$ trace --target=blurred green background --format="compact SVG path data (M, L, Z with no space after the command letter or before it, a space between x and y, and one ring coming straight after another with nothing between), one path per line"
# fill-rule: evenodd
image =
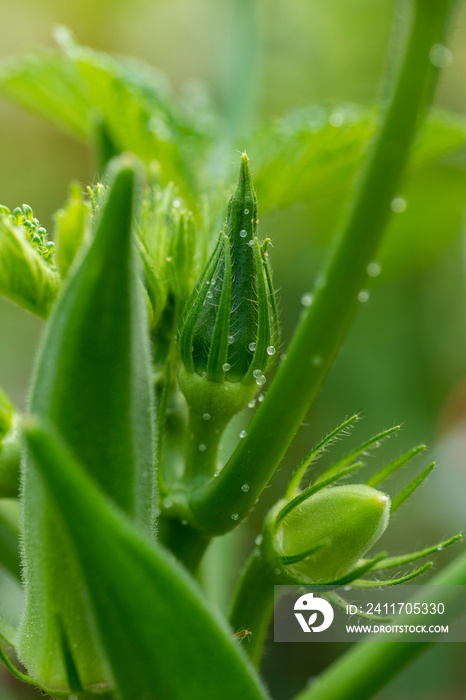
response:
M317 439L354 411L363 411L364 420L356 432L361 439L401 421L405 429L384 449L384 458L424 441L440 465L407 508L393 520L384 547L405 552L451 535L464 527L466 516L466 242L466 153L459 153L432 169L426 169L416 183L404 182L401 193L407 201L406 211L394 215L391 229L396 236L397 217L405 217L403 250L409 249L409 235L412 230L414 254L390 261L389 271L374 282L369 303L364 304L319 398L279 473L243 530L241 561L259 528L262 509L276 499L289 471ZM184 92L203 87L220 110L228 109L228 78L234 53L250 51L248 26L243 35L234 32L234 1L195 0L82 0L78 3L62 3L57 0L0 0L0 58L15 56L39 47L54 47L51 31L56 24L68 25L80 43L110 52L132 54L163 70L176 91ZM398 12L394 0L315 0L311 2L260 0L257 4L258 22L257 51L259 56L254 99L255 119L275 118L293 107L313 104L372 103L381 96L381 80L389 51L392 17ZM96 167L89 149L0 98L0 202L12 208L27 201L43 225L52 228L52 213L64 202L70 179L88 183L95 179ZM283 352L299 314L301 296L309 290L332 237L323 218L304 201L261 218L261 234L273 239L272 260L283 325ZM427 653L379 696L385 700L422 698L426 700L462 700L466 698L464 659L466 645L443 644ZM0 384L22 409L26 404L28 385L43 322L0 298ZM342 645L281 645L269 643L263 669L276 700L289 698L344 649ZM454 58L443 74L435 103L463 116L466 112L466 2L461 2L450 44ZM37 695L2 674L1 700ZM19 597L5 574L0 607L13 613ZM252 154L251 166L254 175L254 142L235 142L228 157L233 163L244 147ZM410 196L422 204L410 220ZM450 550L442 556L442 564L456 552Z

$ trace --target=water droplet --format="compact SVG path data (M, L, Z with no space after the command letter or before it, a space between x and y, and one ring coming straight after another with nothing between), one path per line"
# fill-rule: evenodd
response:
M231 345L234 341L234 336L230 335L228 339L228 344L230 344Z
M224 363L222 366L222 370L226 372L230 370L231 369L231 365L228 363Z
M442 545L439 545L437 548L437 550L441 551L443 549Z
M351 586L347 585L348 586L344 586L344 590L347 591L351 590Z
M281 575L280 574L280 570L279 568L275 568L274 570L274 574L277 576Z
M314 366L318 366L322 365L323 361L323 360L322 356L318 355L314 355L312 358L312 363Z
M246 493L247 492L251 489L250 488L249 484L243 484L241 488L242 491Z
M220 473L220 471L215 471L214 473L214 477L218 477Z
M207 372L205 371L204 370L201 374L201 375L204 379L207 375Z
M251 342L248 347L251 352L254 352L256 349L256 342Z
M451 63L453 59L453 55L451 51L445 46L441 44L436 44L430 49L429 56L430 60L434 67L439 68L444 68L448 67Z
M402 213L406 210L407 206L407 202L405 198L400 196L398 196L393 199L390 206L392 211L395 213Z
M210 285L210 281L208 280L206 280L206 284L209 285Z
M216 282L216 280L214 277L211 281L211 285L214 286L215 286Z
M253 376L256 378L260 378L258 377L262 376L262 371L259 369L257 369L253 371Z
M329 117L328 121L331 126L336 127L336 128L341 126L342 125L344 121L344 117L341 113L337 112L333 112Z
M249 209L245 208L244 210L244 214L246 215L249 214Z
M374 261L373 261L368 264L366 269L369 276L372 277L376 277L380 275L381 271L381 266L378 262Z
M210 291L208 291L206 295L207 298L210 299L213 297L213 293Z
M308 307L312 305L314 299L313 295L309 293L306 293L302 295L301 299L301 303L304 307Z
M171 499L170 498L166 498L163 500L163 504L164 508L168 509L172 507L173 503Z
M179 208L181 204L181 200L178 196L177 198L175 198L173 202L173 206L176 208Z
M204 452L206 449L206 445L204 444L199 444L199 451Z
M316 280L315 283L316 290L317 289L321 289L325 287L327 282L327 281L324 275L319 275Z
M260 535L257 535L254 541L257 546L260 546L263 540L263 538L262 534L258 534Z
M253 241L252 239L248 241L248 245L251 247L255 246L254 245L254 239Z
M239 434L240 439L241 438L245 438L247 435L247 434L246 430L242 430Z
M247 237L247 231L244 229L243 228L240 232L240 237L245 238Z
M275 354L276 351L274 346L271 345L267 347L267 354L271 356Z
M258 400L259 403L263 402L264 398L265 398L264 394L260 393L257 400Z
M366 303L369 299L370 298L370 294L369 290L365 289L363 290L361 290L358 294L358 301L362 303Z
M210 420L211 419L211 415L208 413L204 413L203 415L203 419L206 421Z
M258 386L262 386L266 382L266 378L264 375L260 375L262 376L256 378L256 383Z
M254 399L250 401L249 400L248 407L250 408L254 408L256 404L256 400Z
M239 519L239 515L237 513L233 513L231 516L231 519L235 521L237 521Z

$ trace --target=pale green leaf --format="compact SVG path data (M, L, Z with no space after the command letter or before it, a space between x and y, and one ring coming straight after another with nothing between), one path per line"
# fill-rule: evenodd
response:
M26 309L43 318L47 317L60 288L60 279L57 271L33 247L27 239L23 227L15 225L7 215L0 215L0 294L7 297Z

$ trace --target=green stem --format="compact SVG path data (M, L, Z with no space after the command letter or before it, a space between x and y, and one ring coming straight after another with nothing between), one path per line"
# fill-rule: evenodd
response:
M226 69L227 77L225 81L225 71L223 71L222 84L226 86L226 91L224 95L226 117L229 141L234 143L238 137L250 131L256 111L257 104L259 63L260 57L260 38L257 0L233 0L231 8L231 29L228 36L228 62Z
M255 550L249 560L238 583L230 617L230 623L235 633L245 629L252 634L247 636L248 641L244 645L245 651L256 664L260 663L263 647L274 605L274 595L273 572L260 554L259 550Z
M224 424L220 425L215 419L210 416L207 420L202 416L191 410L189 416L186 452L186 463L184 479L189 482L204 483L207 478L213 477L216 470L219 442L225 428Z
M371 641L355 645L320 676L319 681L314 687L304 689L294 700L366 700L373 697L382 688L403 668L431 645L433 641L419 642ZM450 624L455 617L464 612L464 587L466 583L466 551L429 582L432 586L446 586L442 590L442 601L445 605L445 612L439 624ZM429 588L421 601L418 593L414 602L438 602L438 595L432 595L433 588ZM408 623L400 619L399 625Z
M334 249L325 272L316 285L314 303L307 309L288 350L286 359L279 369L263 403L248 428L248 437L240 443L217 479L211 480L192 494L191 506L200 527L212 535L227 532L245 516L268 482L285 454L318 392L334 360L359 304L358 295L366 287L368 279L367 266L375 259L389 215L391 201L396 193L419 122L432 95L437 71L429 60L429 52L433 45L443 42L446 23L453 4L452 0L414 0L412 22L404 57L393 95L364 173L346 225ZM247 494L241 493L241 486L245 482L251 486ZM231 513L238 514L238 519L232 520Z
M158 522L159 530L159 539L163 544L167 548L176 556L191 573L195 574L198 568L210 540L201 536L198 531L185 521L183 521L177 517L169 517L166 513L162 512Z

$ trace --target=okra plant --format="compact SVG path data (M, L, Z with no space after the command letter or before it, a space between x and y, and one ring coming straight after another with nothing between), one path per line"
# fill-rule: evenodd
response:
M382 118L363 113L376 132L363 164L351 207L327 263L313 284L292 339L283 347L273 277L273 249L261 231L259 202L271 207L270 182L274 179L274 205L282 206L298 191L313 187L299 163L310 166L326 127L300 134L303 153L294 152L296 175L287 155L294 147L276 127L267 127L256 167L244 152L236 161L236 176L228 171L240 118L227 128L216 115L199 113L171 97L145 66L81 48L64 28L56 32L62 52L15 59L0 70L2 92L93 145L100 162L99 178L85 190L74 182L50 236L28 205L0 209L0 293L46 321L33 376L27 414L20 414L5 393L0 393L0 561L24 589L24 606L18 627L0 621L0 656L13 675L53 697L135 700L169 699L270 698L257 670L273 610L273 584L325 585L329 601L345 606L345 588L392 586L425 574L435 553L461 539L459 535L410 554L392 555L374 550L394 513L426 478L435 465L429 464L396 494L385 480L426 448L417 446L360 480L363 455L399 430L398 425L363 441L319 475L313 468L318 455L357 423L357 414L347 419L321 441L297 467L282 498L268 511L247 566L238 577L229 619L216 610L203 590L199 567L212 540L237 528L255 505L285 455L328 372L371 280L381 269L376 256L413 145L413 159L428 161L464 145L465 128L450 116L426 112L446 53L445 34L453 3L449 0L412 0L408 37ZM298 700L371 698L423 645L358 644L325 672L319 684L302 690ZM256 411L222 467L218 447L233 418L249 407ZM466 559L462 553L435 578L442 583L466 585Z

